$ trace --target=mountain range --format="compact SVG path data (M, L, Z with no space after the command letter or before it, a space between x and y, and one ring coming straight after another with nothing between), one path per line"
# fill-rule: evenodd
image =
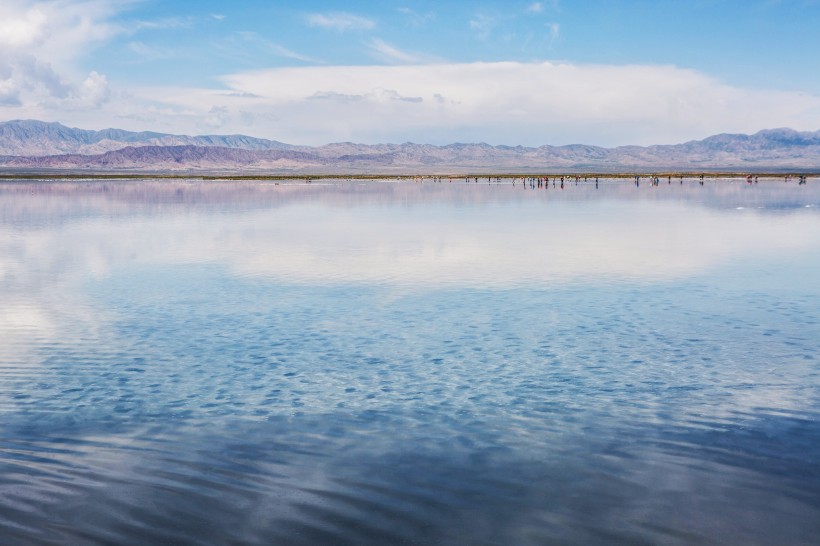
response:
M29 120L0 122L0 169L8 172L65 170L89 172L243 172L281 174L296 173L386 173L508 172L560 171L565 172L618 172L658 170L812 170L820 170L820 132L800 132L785 128L760 131L752 135L722 134L680 144L669 145L602 147L581 144L532 147L458 143L442 146L415 143L370 145L345 142L315 147L291 145L276 141L240 135L209 135L193 136L108 129L98 131L70 128L58 123Z

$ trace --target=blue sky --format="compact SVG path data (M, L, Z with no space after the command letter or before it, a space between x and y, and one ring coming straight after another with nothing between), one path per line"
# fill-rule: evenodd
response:
M117 127L180 133L242 133L296 143L319 144L335 141L444 143L462 141L534 145L579 142L603 145L673 143L721 132L750 132L784 125L803 130L820 130L820 0L569 1L513 2L388 1L384 2L141 1L63 0L48 2L5 0L0 7L0 119L38 118L89 128Z

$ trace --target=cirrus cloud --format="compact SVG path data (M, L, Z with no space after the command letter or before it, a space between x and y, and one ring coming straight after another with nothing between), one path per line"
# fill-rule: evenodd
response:
M331 28L339 31L358 30L367 30L375 27L375 21L361 16L343 12L332 12L330 13L320 13L308 14L307 19L309 26L316 27Z

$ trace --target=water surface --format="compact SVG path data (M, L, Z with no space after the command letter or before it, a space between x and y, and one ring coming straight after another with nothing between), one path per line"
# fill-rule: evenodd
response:
M0 540L10 544L326 544L399 544L690 543L810 544L820 530L820 186L770 181L642 185L606 180L546 189L510 184L373 181L324 184L177 181L107 182L11 182L0 184Z

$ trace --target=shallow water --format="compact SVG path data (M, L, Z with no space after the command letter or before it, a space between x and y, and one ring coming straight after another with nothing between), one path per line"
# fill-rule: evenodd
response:
M0 544L399 544L690 543L810 544L820 531L820 183L726 181L647 186L608 180L543 190L505 183L356 182L331 184L211 182L6 182L0 190Z

